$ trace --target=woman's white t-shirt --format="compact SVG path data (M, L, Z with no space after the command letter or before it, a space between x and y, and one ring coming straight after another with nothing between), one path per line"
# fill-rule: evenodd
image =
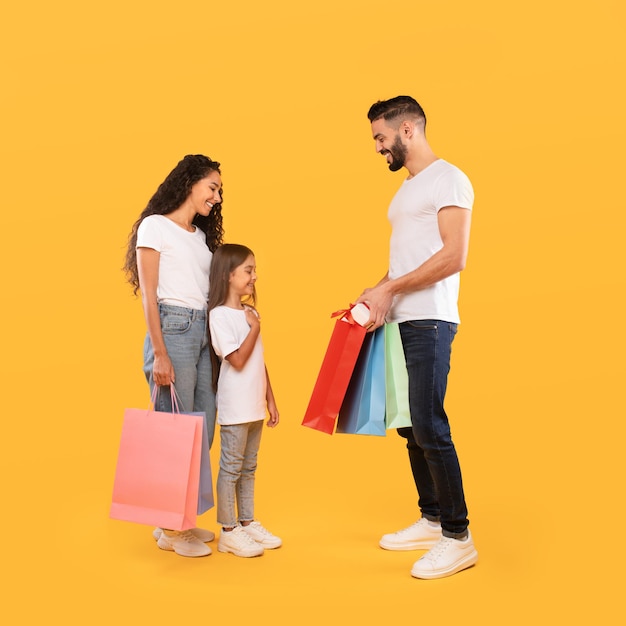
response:
M157 299L160 303L206 311L209 286L209 273L212 255L206 243L206 234L196 226L195 232L189 232L163 215L152 215L145 218L139 226L137 236L137 248L142 247L154 249L160 253Z
M251 331L243 309L236 309L225 306L219 306L209 311L209 325L212 345L221 362L216 399L218 419L218 424L223 425L246 423L265 419L266 413L266 377L263 348L260 334L257 339L252 352L242 369L238 370L230 364L225 357L237 350Z

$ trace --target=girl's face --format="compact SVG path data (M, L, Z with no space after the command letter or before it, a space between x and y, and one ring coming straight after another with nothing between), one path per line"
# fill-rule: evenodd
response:
M230 273L229 282L229 288L231 293L240 297L253 295L254 285L257 279L256 270L255 259L253 255L249 255L243 263L237 267Z
M221 196L220 192L222 186L220 174L215 171L211 171L206 177L200 180L193 185L188 199L196 213L204 216L208 216L212 209L213 205L221 202Z

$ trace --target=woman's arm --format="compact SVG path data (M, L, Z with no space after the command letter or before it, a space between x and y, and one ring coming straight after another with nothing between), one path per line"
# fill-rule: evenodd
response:
M139 281L141 291L143 308L148 332L152 345L154 354L153 379L156 385L165 386L175 382L175 372L167 351L163 337L157 300L157 289L159 274L159 267L160 253L154 249L141 247L137 251L137 261Z

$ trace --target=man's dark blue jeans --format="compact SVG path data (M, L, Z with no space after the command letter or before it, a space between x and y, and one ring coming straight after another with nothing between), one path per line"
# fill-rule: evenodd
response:
M419 496L418 504L424 517L433 521L440 520L444 537L463 538L467 535L468 520L460 467L455 447L452 440L447 414L444 409L444 401L450 367L451 346L457 331L457 324L436 320L416 320L404 322L399 325L407 366L409 381L409 399L412 427L397 429L400 436L406 438L410 463Z

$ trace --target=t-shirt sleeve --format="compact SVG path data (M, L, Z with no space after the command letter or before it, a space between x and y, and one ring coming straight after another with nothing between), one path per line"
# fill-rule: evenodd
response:
M461 170L454 168L445 172L439 177L435 186L434 195L434 201L437 212L444 207L456 206L461 208L472 209L474 200L474 195L473 188L469 179Z
M162 231L157 221L149 218L150 216L143 220L139 226L137 233L137 242L136 247L144 247L153 249L161 253L163 249L163 236Z
M218 309L213 309L209 315L209 327L212 345L217 355L222 359L237 350L241 344L238 340L236 331L234 321Z

